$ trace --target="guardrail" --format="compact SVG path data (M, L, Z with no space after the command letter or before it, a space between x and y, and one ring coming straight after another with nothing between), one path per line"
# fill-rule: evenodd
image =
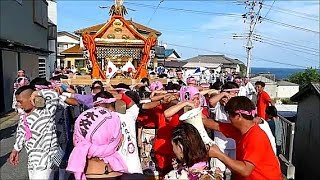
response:
M282 142L281 147L281 151L279 154L280 161L281 167L282 172L283 172L287 179L294 179L295 177L295 168L293 164L292 165L293 155L294 136L295 134L295 123L288 120L280 115L279 114L279 119L281 120L283 131Z

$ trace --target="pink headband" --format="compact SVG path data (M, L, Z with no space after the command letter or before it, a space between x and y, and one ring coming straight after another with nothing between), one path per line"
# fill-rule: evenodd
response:
M116 98L107 98L109 99L105 98L98 97L97 99L98 100L93 103L95 105L103 104L107 104L112 103L116 101Z
M209 88L211 86L208 84L201 84L203 85L199 85L204 88Z
M236 110L235 113L239 113L244 114L250 116L250 115L254 117L255 117L256 113L257 115L257 110L256 109L251 111L240 110Z
M234 88L232 89L225 89L222 91L226 92L237 91L241 90L238 88Z
M187 83L189 84L190 83L196 83L196 79L192 77L191 77L187 79Z
M36 90L49 89L52 87L41 85L35 85Z
M156 82L151 83L150 88L151 91L159 90L164 88L163 84L159 81L154 81Z
M168 93L178 93L180 91L174 90L167 90Z

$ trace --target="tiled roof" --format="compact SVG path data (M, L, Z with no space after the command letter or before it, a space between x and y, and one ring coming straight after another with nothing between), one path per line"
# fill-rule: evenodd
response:
M152 32L158 35L159 37L161 34L162 33L158 31L153 29L140 24L135 22L131 20L126 20L129 24L134 26L137 30L137 31L141 33L141 32L148 33L152 33ZM81 29L75 31L75 34L82 34L84 32L96 32L100 30L106 23L104 23L96 25Z
M184 61L190 62L194 62L209 63L213 63L230 64L243 64L243 62L239 61L239 60L226 57L223 55L199 55L197 56L186 60Z
M291 100L296 102L299 101L304 98L310 96L308 95L314 94L318 96L319 98L320 96L320 83L311 83L309 84L303 88L299 90L299 92L294 95L290 98Z
M286 81L280 81L276 83L278 84L276 85L281 86L300 86L297 84Z
M177 68L182 67L188 62L178 61L166 61L165 64L164 63L163 61L158 61L158 65L159 64L165 65L166 66L164 67Z
M60 53L61 54L82 54L83 53L83 49L79 47L81 46L80 45L76 45L72 47L65 50Z
M165 56L164 54L165 58L167 58L172 54L174 53L177 58L180 58L179 54L173 49L165 49ZM160 58L163 58L163 55L159 55L156 57Z

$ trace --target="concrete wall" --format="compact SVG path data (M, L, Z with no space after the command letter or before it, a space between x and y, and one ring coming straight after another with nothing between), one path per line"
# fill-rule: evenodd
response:
M276 84L272 84L266 83L265 89L264 90L268 93L271 98L276 98L277 96L277 88Z
M51 53L48 57L46 61L46 78L49 79L52 75L52 73L54 72L56 65L57 67L56 63L57 57L56 58L56 53ZM56 52L56 40L49 40L48 43L48 47L50 51Z
M10 111L12 106L13 92L13 87L14 81L17 75L18 65L18 53L13 51L9 51L1 50L2 51L1 55L2 53L2 62L1 60L2 66L2 71L1 71L3 79L2 85L3 91L2 89L3 94L0 94L0 96L2 100L4 105L4 109L0 111L5 112L6 112ZM9 61L11 62L9 63L5 63Z
M47 29L35 23L33 19L33 0L23 0L21 5L14 0L0 0L0 23L1 21L0 30L0 39L6 39L18 42L40 48L47 49ZM42 11L47 11L47 8L43 8Z
M48 17L51 23L55 24L56 26L57 24L57 2L51 0L47 0L48 6Z
M276 97L279 98L289 98L291 97L298 92L299 92L299 86L278 86L277 88L277 92Z
M301 100L298 104L298 111L296 125L294 144L294 159L293 163L296 168L296 179L320 179L319 163L320 157L320 112L319 113L320 105L320 97L313 94Z

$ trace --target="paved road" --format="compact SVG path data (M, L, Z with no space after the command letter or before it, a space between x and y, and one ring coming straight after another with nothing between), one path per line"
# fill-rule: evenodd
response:
M18 180L23 180L28 179L27 164L27 156L25 150L20 151L20 161L18 165L19 166L13 167L7 160L13 147L13 145L15 141L15 134L17 126L15 122L14 124L1 130L0 131L0 179L3 180L7 180L11 179Z

